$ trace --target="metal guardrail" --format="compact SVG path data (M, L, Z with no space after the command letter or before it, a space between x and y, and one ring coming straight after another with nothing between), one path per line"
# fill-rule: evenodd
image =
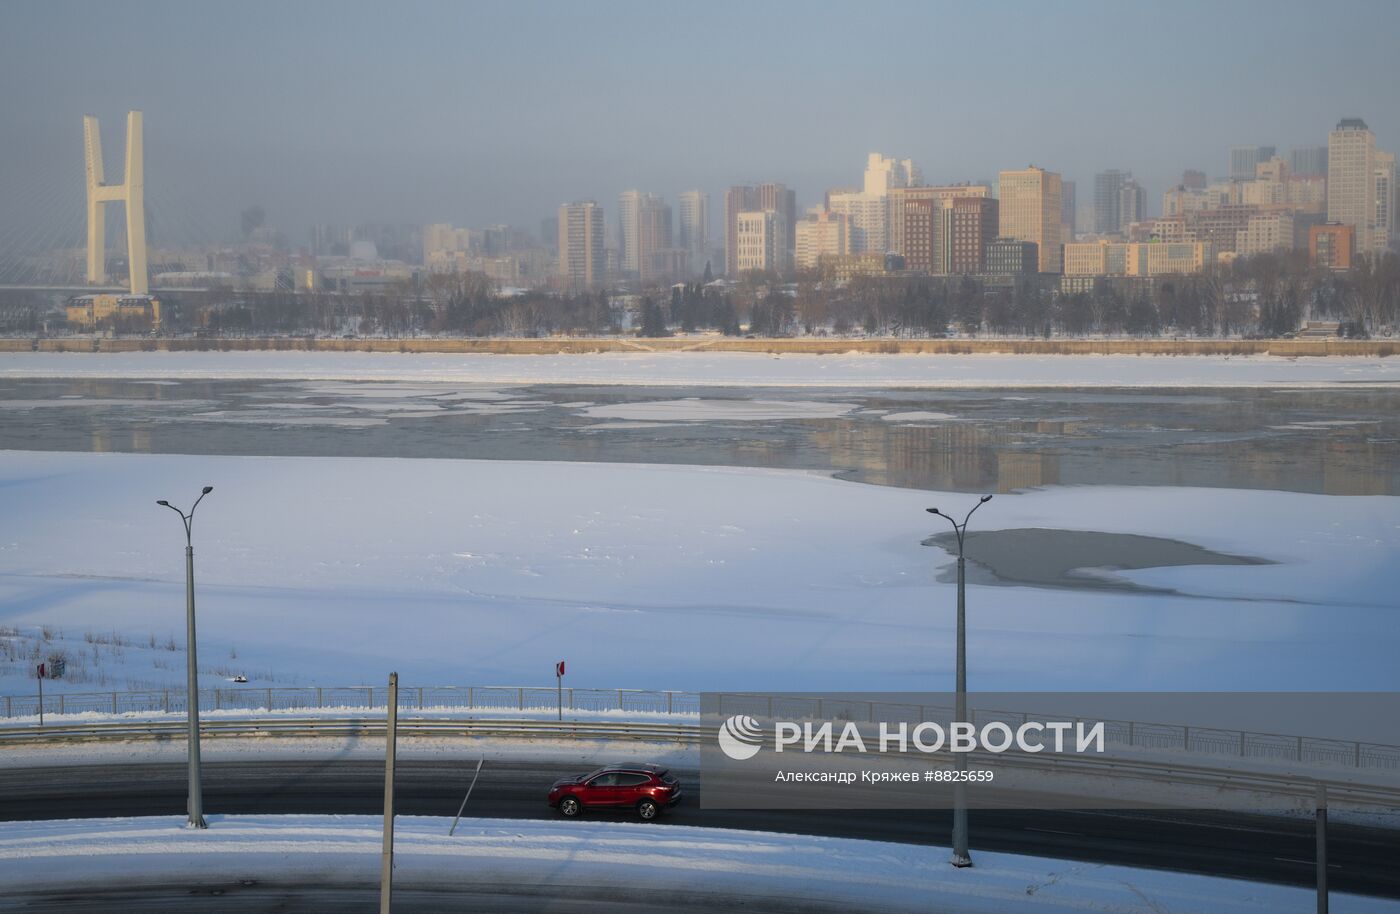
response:
M370 685L326 687L223 687L199 690L200 710L258 710L279 711L321 709L374 710L387 708L388 688ZM487 686L400 686L399 710L555 710L560 695L555 687ZM87 713L185 713L187 706L185 689L56 693L44 696L45 715ZM693 692L626 689L588 689L567 687L562 690L563 706L566 711L609 711L700 714L700 695ZM36 695L10 695L0 698L0 714L5 718L38 716L38 702Z
M525 736L558 735L569 738L591 739L695 742L711 734L709 728L693 725L621 722L484 719L400 718L397 723L398 734L409 736ZM201 737L314 736L383 736L387 725L384 719L319 717L254 719L200 719ZM164 740L184 738L188 729L185 720L56 724L40 727L0 727L0 745L58 742L149 739Z
M1400 746L1283 734L1104 719L1106 744L1128 747L1367 769L1400 770ZM910 721L951 721L954 709L947 707L744 693L718 693L718 711L797 720ZM333 709L375 711L387 708L386 686L326 687L223 687L199 690L201 710L282 711ZM555 711L562 695L553 687L497 686L400 686L399 710L410 713L415 710ZM562 690L563 711L607 711L700 715L701 693L660 690L566 688ZM49 694L44 697L44 714L59 716L80 713L186 713L184 689ZM999 720L1014 725L1031 720L1059 719L1061 715L1038 715L1024 712L975 709L970 716L977 726ZM0 712L4 718L31 717L39 713L36 695L0 697ZM6 740L0 727L0 745Z

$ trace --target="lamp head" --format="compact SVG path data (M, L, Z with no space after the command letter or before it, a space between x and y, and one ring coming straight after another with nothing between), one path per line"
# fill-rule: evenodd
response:
M979 503L985 503L992 500L993 496L989 494L981 498Z
M206 495L213 491L213 486L205 486L202 490L202 494ZM987 497L990 498L990 496Z
M926 509L927 512L936 515L940 515L941 513L938 508L930 508Z
M169 507L169 501L161 499L157 501L157 505Z

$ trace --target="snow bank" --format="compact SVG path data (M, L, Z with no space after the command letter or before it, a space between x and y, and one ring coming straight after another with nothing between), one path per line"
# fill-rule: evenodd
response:
M543 355L257 352L154 352L150 353L0 353L0 377L247 378L483 383L508 385L591 384L778 387L1184 387L1300 387L1400 383L1400 359L1353 357L1198 356L942 355L824 355L692 352Z
M1170 911L1245 914L1309 909L1310 890L1207 877L1005 854L977 853L975 868L958 871L946 864L948 849L868 841L649 824L468 819L448 838L449 819L401 816L395 824L395 886L467 890L476 885L500 890L607 886L645 898L666 890L721 898L738 896L757 909L810 898L832 909L902 912L957 911L961 914ZM185 830L179 817L163 817L6 824L0 828L0 880L11 894L62 887L111 887L152 885L168 879L181 884L275 878L313 882L376 884L380 858L380 820L367 816L213 817L208 831ZM1336 894L1332 909L1355 914L1396 911L1395 902Z

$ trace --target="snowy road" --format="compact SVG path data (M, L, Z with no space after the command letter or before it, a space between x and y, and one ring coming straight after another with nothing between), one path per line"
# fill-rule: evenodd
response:
M1033 855L1092 863L1170 869L1174 871L1300 886L1310 885L1313 834L1310 820L1201 812L1041 811L1008 809L975 811L972 818L973 846L980 850ZM283 759L271 761L222 762L205 765L205 810L239 816L276 814L369 815L382 811L383 764L378 760ZM22 820L179 814L185 805L186 769L178 763L142 765L114 764L0 771L0 820ZM666 817L666 824L899 842L914 845L946 845L950 814L939 811L728 811L699 809L695 771L675 769L687 786L688 797ZM478 816L533 821L557 820L543 800L544 787L554 779L591 766L529 761L492 761L484 767L468 812ZM1400 900L1400 872L1391 865L1400 844L1396 831L1334 823L1329 830L1329 858L1335 866L1334 889ZM460 801L475 767L461 760L405 760L399 762L396 795L400 813L407 815L450 815ZM627 821L624 817L599 815L592 821Z

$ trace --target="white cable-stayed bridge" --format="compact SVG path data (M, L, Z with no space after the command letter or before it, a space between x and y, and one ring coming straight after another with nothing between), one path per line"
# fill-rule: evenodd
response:
M151 183L145 181L144 125L141 111L128 113L125 143L107 143L105 156L96 117L84 116L81 134L75 128L73 143L46 160L44 167L16 176L0 190L4 222L0 222L0 289L66 295L89 293L143 294L154 284L167 291L201 291L217 284L208 256L230 233L213 231L203 220L210 207L197 205L185 189L156 172ZM112 162L112 146L121 151L121 160ZM105 179L108 175L121 176L119 181Z

